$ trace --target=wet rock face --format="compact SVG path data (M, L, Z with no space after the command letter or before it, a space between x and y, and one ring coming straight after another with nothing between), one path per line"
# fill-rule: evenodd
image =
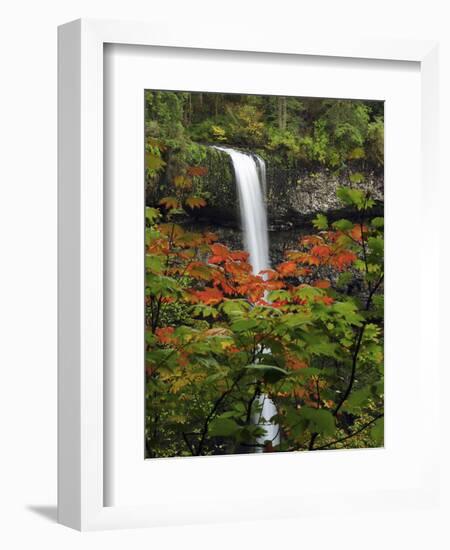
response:
M364 182L356 184L350 182L347 174L336 175L327 170L311 173L302 173L298 171L278 170L267 169L267 199L269 222L272 226L289 229L289 224L293 226L311 219L318 213L329 213L341 211L342 205L337 197L336 192L339 187L350 186L368 190L373 199L382 203L384 183L383 176L370 173L364 173Z
M324 213L342 212L342 205L336 195L336 190L342 186L351 186L368 190L373 198L380 204L383 200L384 182L383 173L363 172L364 182L351 184L348 173L343 172L338 174L326 169L311 171L295 169L285 169L271 165L270 159L266 159L267 190L266 195L269 228L273 230L286 230L306 224L319 212ZM205 147L208 151L206 161L208 173L202 186L207 193L208 206L199 213L204 220L210 220L222 225L236 227L239 223L239 208L233 167L228 155L210 147Z
M382 209L384 181L383 176L372 173L364 173L364 182L356 184L350 182L347 174L337 175L327 170L323 170L311 173L294 170L272 169L267 166L267 192L266 196L269 230L289 230L295 227L307 225L319 212L329 214L331 218L338 216L344 216L346 213L337 197L336 192L339 187L350 186L368 190L372 198L377 201L380 214ZM208 206L198 213L204 221L209 220L221 225L235 227L239 226L239 208L232 166L222 170L220 175L215 171L214 166L210 166L207 180L205 180L205 190L209 193ZM225 164L229 161L222 159Z

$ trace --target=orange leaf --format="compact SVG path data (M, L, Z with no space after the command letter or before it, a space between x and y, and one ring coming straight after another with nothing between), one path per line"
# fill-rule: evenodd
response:
M249 256L249 255L247 252L243 251L232 251L230 254L230 256L233 260L238 261L247 261Z
M300 239L301 244L308 246L319 245L323 243L323 238L319 236L315 235L309 235L311 236L306 236Z
M308 365L305 361L301 360L294 356L290 354L289 353L286 357L286 363L287 367L293 370L297 370L305 368L309 367L308 366Z
M205 242L210 243L218 240L218 239L217 235L211 232L207 232L203 234L203 236L205 240Z
M277 270L283 277L295 275L297 269L297 265L296 262L292 261L287 261L282 263L277 266Z
M319 280L317 280L311 285L317 288L325 289L330 287L330 281L323 279Z
M210 246L211 250L213 254L209 259L209 263L213 263L218 264L225 262L230 256L231 251L224 245L217 243Z
M279 277L279 275L275 270L269 269L265 270L263 270L259 272L259 275L263 277L266 281L277 280Z
M208 171L207 167L199 166L189 166L187 169L187 173L191 176L202 176L206 175Z
M331 263L340 270L342 270L352 264L358 257L352 252L348 250L344 250L332 259Z
M367 232L367 227L359 225L355 225L351 231L350 232L351 237L355 240L359 242L361 242L363 233Z
M166 344L172 343L174 340L173 335L174 331L174 327L160 327L162 328L157 328L155 332L156 336L161 343Z
M172 209L179 208L179 203L176 197L163 197L159 202L159 204L164 206L168 209Z
M206 200L200 197L190 196L185 201L188 206L193 209L196 208L200 208L206 206Z
M312 247L311 252L312 255L325 258L330 256L331 252L331 250L329 246L325 245L317 245Z
M198 290L193 292L194 295L198 300L207 305L214 305L220 303L223 299L223 293L219 289L215 288L206 288L202 291Z

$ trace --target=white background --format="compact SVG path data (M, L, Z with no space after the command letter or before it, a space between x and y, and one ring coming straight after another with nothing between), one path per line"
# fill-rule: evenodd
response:
M318 34L337 33L349 36L365 33L374 36L422 37L441 40L441 98L450 98L450 46L449 17L445 11L446 1L380 0L376 2L323 0L315 3L302 0L276 2L231 0L221 2L169 0L159 2L131 0L17 1L2 9L0 41L2 83L0 87L0 180L1 184L0 213L1 264L0 275L0 365L2 376L0 390L0 544L5 548L114 548L241 548L249 546L261 548L301 547L363 549L401 546L408 549L449 547L450 536L447 527L450 510L390 514L365 515L363 511L350 517L336 502L336 516L244 524L80 534L55 524L56 482L56 26L79 16L124 19L180 18L198 34L218 24L229 26L231 34L236 23L265 26L268 33L300 33L305 29L316 28ZM443 261L447 252L446 222L450 194L445 185L446 152L450 150L449 138L444 131L450 128L449 105L441 100L441 214L435 222L442 224ZM442 424L442 458L450 463L448 442L450 429L447 412ZM443 364L441 390L443 398L450 379ZM448 474L444 471L443 490L450 496ZM443 312L450 306L448 295L442 292ZM441 326L445 337L448 324L443 313ZM435 394L437 388L430 388L430 400Z

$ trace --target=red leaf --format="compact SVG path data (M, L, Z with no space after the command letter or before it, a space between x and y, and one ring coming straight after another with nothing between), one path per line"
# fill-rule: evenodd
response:
M341 271L345 268L352 264L358 257L352 252L348 250L344 250L332 259L331 263Z
M331 250L329 246L325 245L317 245L312 247L311 252L312 255L315 256L322 258L326 258L330 256L331 252Z
M220 290L216 288L206 288L202 291L198 290L193 292L193 294L198 300L207 305L214 305L219 303L223 300L224 296Z
M283 277L295 275L297 269L297 265L296 262L292 261L287 261L282 263L277 266L277 270Z

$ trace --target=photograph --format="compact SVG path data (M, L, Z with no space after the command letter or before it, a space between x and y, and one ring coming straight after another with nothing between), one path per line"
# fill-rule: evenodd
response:
M194 91L144 90L145 165L143 171L145 190L145 287L142 291L145 304L145 454L146 459L258 453L360 449L384 446L384 101L359 99L252 95Z

